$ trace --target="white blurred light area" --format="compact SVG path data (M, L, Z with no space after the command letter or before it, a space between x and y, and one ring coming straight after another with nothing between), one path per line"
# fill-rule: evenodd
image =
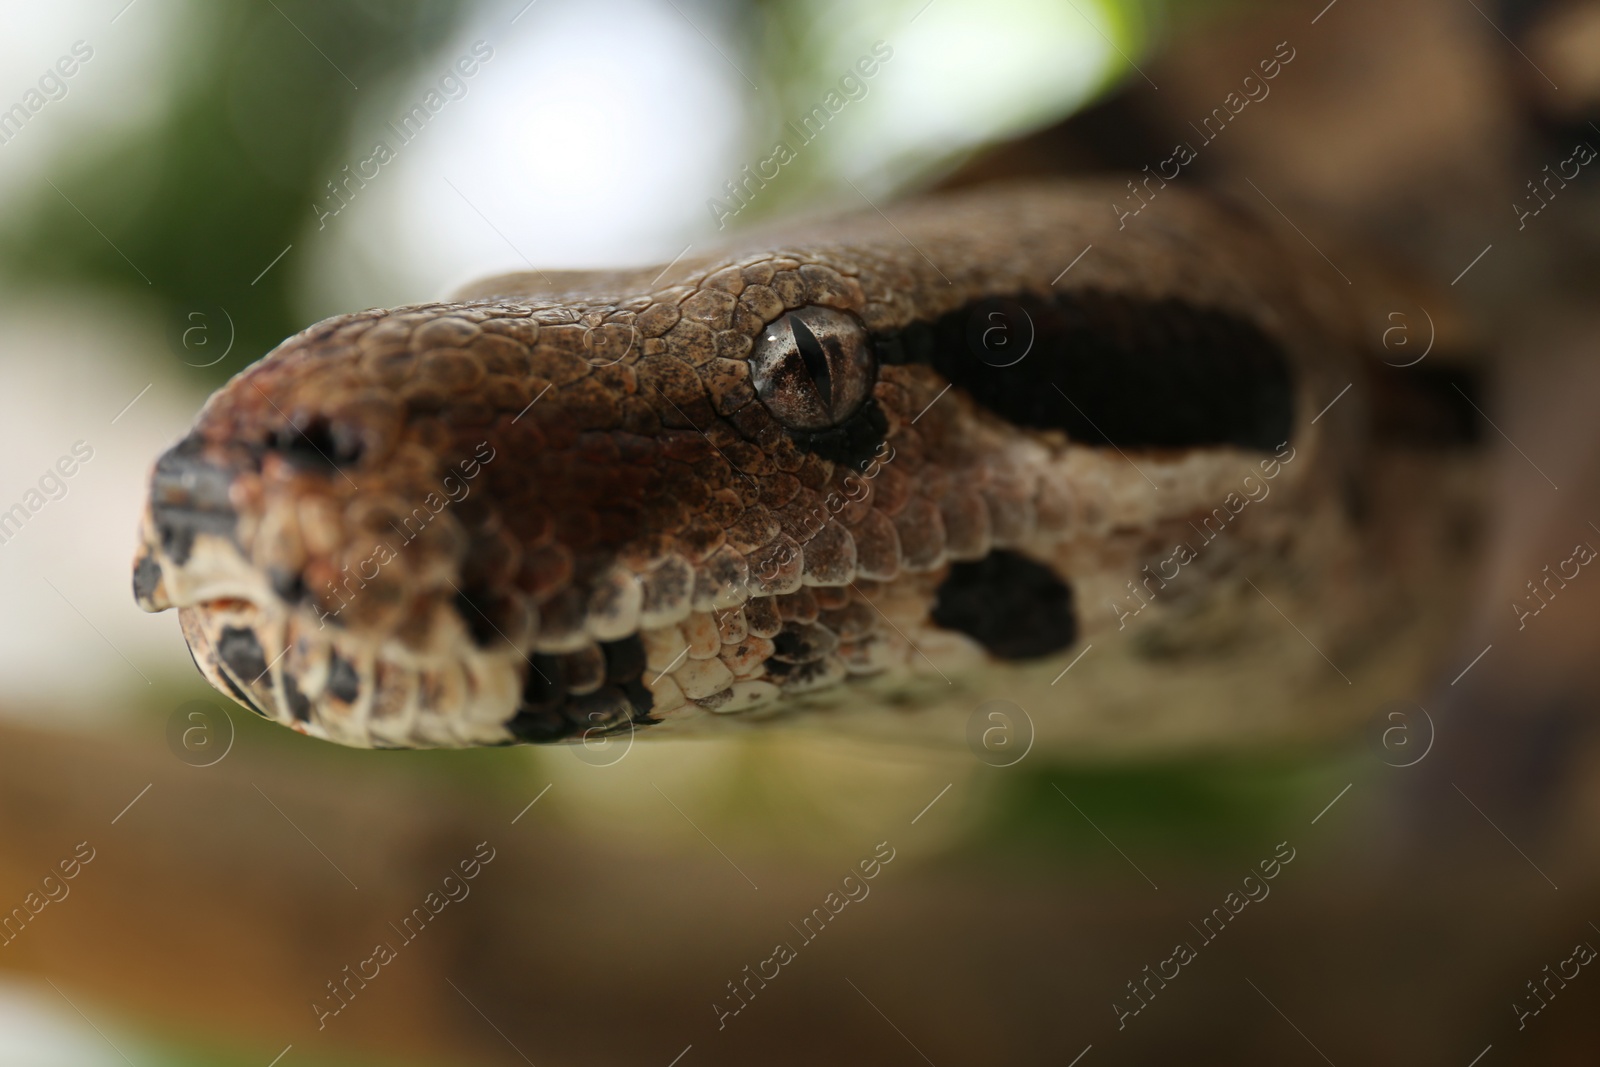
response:
M158 315L127 294L27 289L33 280L25 278L0 305L0 509L8 509L38 487L40 477L81 439L95 452L67 483L64 497L51 501L0 547L0 715L88 726L125 713L128 694L149 688L130 660L150 674L161 664L188 670L170 625L131 606L127 579L145 478L154 455L183 431L200 398L160 375L167 353ZM38 108L0 148L0 211L14 211L24 196L56 196L44 180L61 181L63 153L139 129L159 118L172 98L171 70L186 8L165 0L63 0L47 3L0 0L0 110L15 104L79 40L94 53L65 80L66 93ZM136 394L140 401L118 417Z
M0 310L0 422L0 512L28 500L28 493L51 492L40 481L79 441L94 453L19 529L12 527L0 550L0 714L58 726L93 727L125 713L161 678L184 678L192 670L173 616L142 613L131 600L130 569L150 467L156 455L185 432L204 395L161 374L171 355L163 346L160 321L123 297L83 299L62 294L33 294L25 304Z
M510 24L523 0L474 23L399 96L409 107L474 41L485 40L495 53L469 81L468 95L447 105L345 210L305 238L316 257L306 294L309 313L323 315L363 306L434 297L478 275L543 267L585 267L671 260L704 224L704 203L732 165L741 142L744 99L753 90L718 52L734 48L712 9L657 0L540 0ZM396 141L384 128L404 107L366 116L355 142L364 157L376 136Z
M178 23L184 12L178 4L143 0L122 11L123 0L0 0L0 71L7 75L0 83L0 112L15 105L80 40L91 53L64 82L64 94L42 105L0 149L0 211L7 198L51 175L53 165L61 152L146 124L158 117L170 101L172 85L157 73L170 68L181 32Z
M307 319L352 309L434 298L473 278L503 271L664 264L691 243L709 245L718 235L706 201L724 195L723 184L770 150L769 136L749 116L786 118L775 87L764 83L758 58L743 54L719 7L680 0L540 0L510 24L526 0L513 1L474 22L397 96L404 103L365 115L351 146L350 161L367 157L376 138L396 143L387 126L480 38L495 54L470 81L467 96L449 103L324 229L312 224L305 238L309 265L302 288ZM819 52L815 85L794 89L790 96L814 104L881 39L895 51L860 99L847 105L812 144L799 148L823 161L823 197L843 189L849 207L848 177L870 192L889 192L931 160L1053 120L1091 96L1123 61L1109 41L1118 31L1097 0L943 0L869 4L816 0L799 9Z
M126 1067L125 1053L133 1052L135 1063L149 1063L123 1034L117 1036L118 1047L87 1026L69 1003L47 987L36 987L13 981L0 981L0 1067Z
M844 109L849 120L816 142L840 172L868 188L886 189L914 174L922 164L1055 121L1089 99L1126 62L1111 43L1120 35L1109 8L1094 0L917 0L881 5L840 0L811 0L824 54L819 97L879 39L890 45L894 54L869 84L868 95Z

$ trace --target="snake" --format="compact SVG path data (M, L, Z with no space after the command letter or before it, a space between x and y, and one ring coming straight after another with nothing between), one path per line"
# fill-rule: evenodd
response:
M237 704L307 735L358 748L434 748L706 734L792 724L894 737L968 736L997 703L1024 714L1042 742L1091 751L1302 735L1350 725L1356 706L1416 689L1450 644L1481 525L1475 435L1460 416L1461 373L1434 362L1400 371L1382 365L1358 302L1292 238L1235 204L1175 189L1139 218L1118 217L1116 182L1088 179L980 187L748 230L700 255L634 270L530 271L484 279L439 302L337 315L292 336L213 394L186 435L154 461L133 570L133 595L145 611L174 609L199 672Z

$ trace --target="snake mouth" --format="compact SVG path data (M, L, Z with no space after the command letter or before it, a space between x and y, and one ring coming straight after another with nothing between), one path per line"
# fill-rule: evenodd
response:
M549 743L605 736L660 722L649 714L656 699L646 683L648 672L644 641L638 636L603 644L598 655L494 654L451 642L454 651L438 656L412 654L392 641L381 642L333 627L318 627L310 615L287 604L225 597L180 609L180 621L197 668L212 685L255 713L309 735L358 747L454 747L522 742Z
M306 734L357 747L452 747L503 744L515 738L505 727L520 699L515 680L503 662L491 657L410 655L393 644L317 624L314 615L277 601L219 598L179 609L180 622L197 667L212 685L255 713Z

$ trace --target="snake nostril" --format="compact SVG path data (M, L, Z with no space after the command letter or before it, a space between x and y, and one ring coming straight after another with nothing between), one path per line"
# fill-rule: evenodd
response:
M202 456L203 441L192 434L160 456L151 483L151 521L159 537L162 548L174 563L181 566L187 562L192 552L196 536L203 533L229 537L233 535L237 517L228 496L233 477L229 471Z

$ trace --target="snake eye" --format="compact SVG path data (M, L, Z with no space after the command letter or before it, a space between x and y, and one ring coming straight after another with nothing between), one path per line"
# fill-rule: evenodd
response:
M876 364L865 328L851 315L827 307L813 306L789 312L768 325L757 340L750 361L752 380L761 401L778 420L793 430L816 431L838 426L853 415L868 398L876 378Z

